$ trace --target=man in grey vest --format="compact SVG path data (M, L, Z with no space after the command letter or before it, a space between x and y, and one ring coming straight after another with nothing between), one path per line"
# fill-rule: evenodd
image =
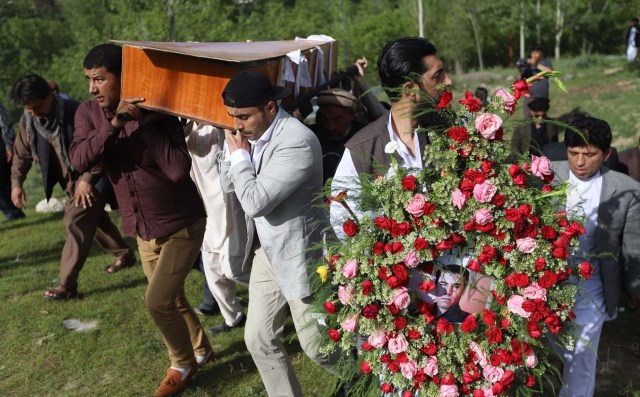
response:
M436 101L440 94L437 84L450 85L451 81L444 68L443 63L436 55L436 47L426 39L414 37L394 39L385 45L378 60L378 67L380 80L392 103L391 111L368 125L357 133L345 144L346 148L333 180L331 190L335 194L346 190L350 208L356 209L355 201L349 200L349 196L357 196L362 175L384 174L391 163L391 154L385 152L385 146L391 142L397 143L398 163L407 168L423 168L422 153L427 141L427 135L416 131L418 127L437 122L436 113L427 113L427 120L415 116L419 113L424 113L428 104ZM331 222L338 237L343 237L342 225L348 216L341 204L334 202L331 205Z

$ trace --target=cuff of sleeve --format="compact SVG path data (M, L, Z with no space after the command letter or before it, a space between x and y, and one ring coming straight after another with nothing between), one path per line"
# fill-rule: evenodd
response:
M230 155L231 168L232 167L243 161L247 161L251 162L251 158L249 152L243 149L239 149L235 151Z
M89 172L86 172L82 174L80 178L81 180L90 184L91 184L93 175Z
M17 180L12 180L11 183L11 188L22 188L22 182Z

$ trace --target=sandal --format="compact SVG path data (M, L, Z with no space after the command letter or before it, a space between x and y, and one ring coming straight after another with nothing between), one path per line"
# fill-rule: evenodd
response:
M77 290L68 289L62 285L58 283L54 288L46 290L44 294L44 298L48 300L66 300L73 299L77 297Z
M116 260L116 262L112 265L108 266L105 268L105 272L110 273L114 273L124 268L132 267L135 264L136 260L135 256L131 255L133 256L127 256L121 259Z

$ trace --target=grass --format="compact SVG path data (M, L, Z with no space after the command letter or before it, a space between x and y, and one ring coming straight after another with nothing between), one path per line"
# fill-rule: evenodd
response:
M33 209L43 194L38 166L32 170L25 186L29 201L26 219L0 226L0 358L0 397L47 396L151 396L169 364L164 345L144 306L143 298L147 283L140 266L109 275L103 269L114 260L95 245L80 276L79 287L82 299L66 302L49 302L42 298L43 291L53 285L58 277L60 252L65 239L61 214L36 214ZM626 61L616 58L592 57L556 61L556 67L566 73L565 81L571 94L566 96L554 88L551 92L553 117L578 107L609 121L613 126L616 144L620 150L632 146L640 129L640 113L637 109L637 96L640 86L639 71L626 68ZM626 310L613 322L606 323L599 351L598 396L623 396L640 397L640 313ZM211 338L217 358L214 364L201 371L182 395L186 397L225 396L261 397L266 396L256 369L244 344L242 330L234 330L229 333ZM329 396L335 380L303 355L290 322L285 331L285 341L306 396L315 397ZM480 75L491 91L499 85L506 85L516 77L512 70L496 69ZM83 334L64 330L61 322L70 318L98 321L98 328ZM203 275L195 271L187 277L186 290L192 304L197 305L201 297ZM454 77L458 90L473 89L481 82L472 76ZM219 315L202 319L205 327L219 324L223 319ZM615 68L623 70L604 77L603 72ZM240 297L247 299L247 289L240 289ZM64 194L56 189L56 197L63 198Z

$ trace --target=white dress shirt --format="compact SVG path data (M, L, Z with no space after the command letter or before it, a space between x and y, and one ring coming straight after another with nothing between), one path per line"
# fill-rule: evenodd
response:
M361 187L361 181L352 159L349 149L347 147L338 166L333 180L331 186L332 196L344 191L348 192L346 202L353 212L360 217L362 213L357 206L357 201L352 198L359 196ZM414 139L414 150L415 156L412 155L408 148L400 138L394 131L392 119L392 113L389 113L389 117L387 125L390 141L396 143L398 148L397 153L404 162L403 168L423 169L422 156L418 139ZM330 206L330 218L332 226L336 234L340 239L344 239L345 235L341 225L350 217L348 212L340 203L332 202Z

